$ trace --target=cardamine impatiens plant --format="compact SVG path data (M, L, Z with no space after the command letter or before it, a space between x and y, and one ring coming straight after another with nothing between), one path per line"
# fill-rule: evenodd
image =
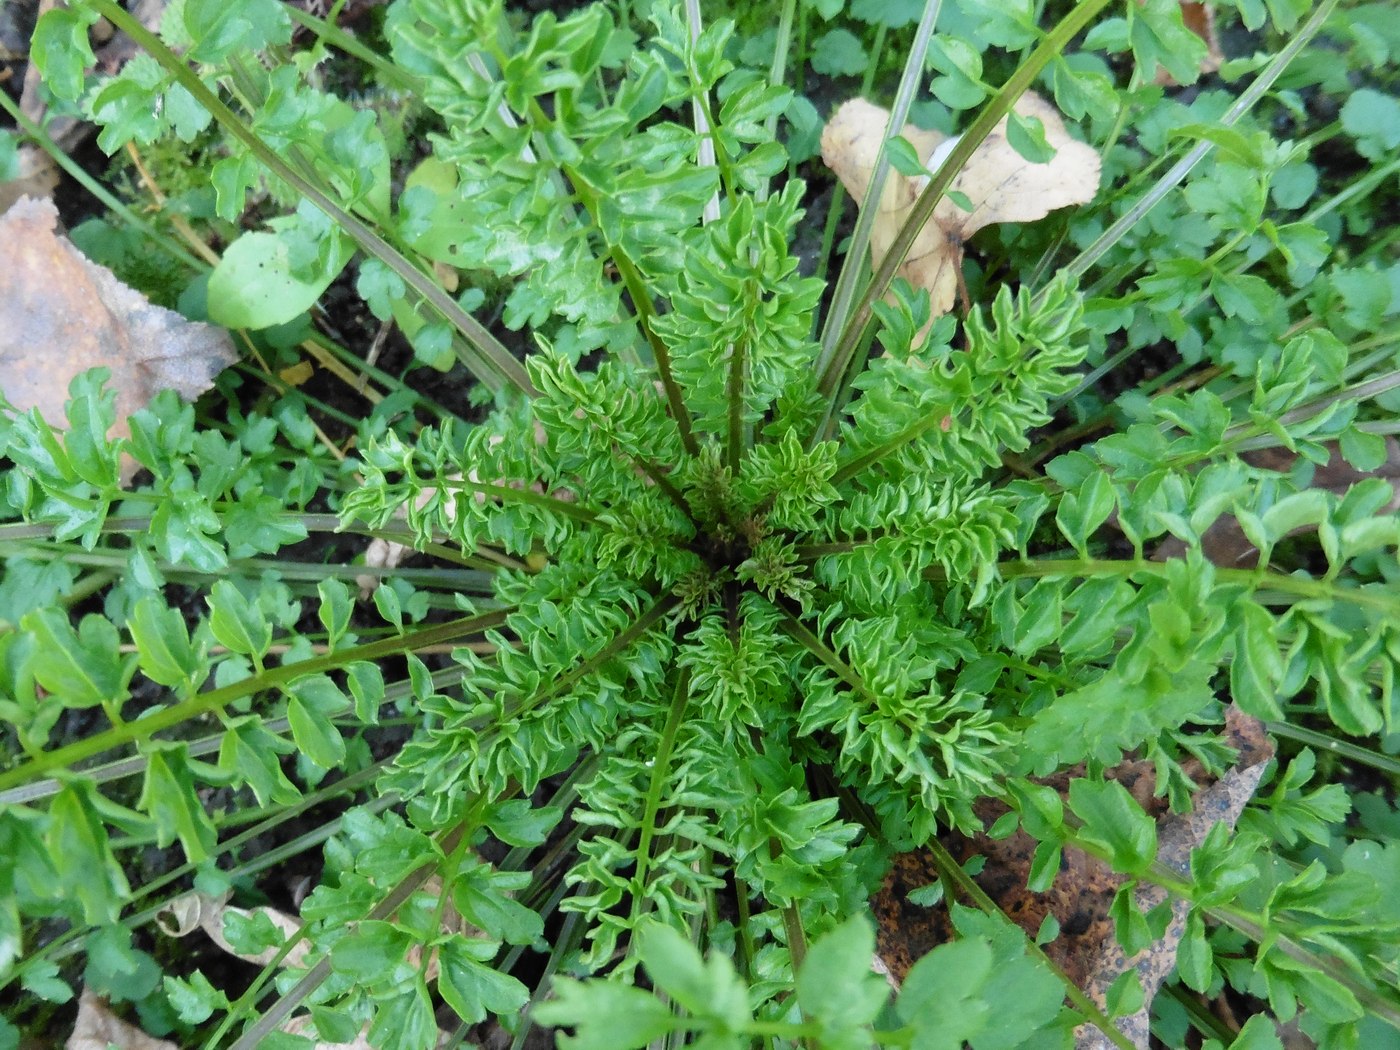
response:
M201 415L166 394L132 417L129 440L104 437L115 410L97 374L75 380L66 431L31 413L4 417L0 609L0 972L21 988L2 1040L41 1029L77 979L183 1045L428 1047L498 1023L521 1045L532 1023L573 1027L572 1046L1063 1046L1084 1023L1130 1047L1110 1017L1136 1010L1131 980L1095 1002L1048 966L1034 942L949 874L958 937L914 965L897 996L873 972L868 903L893 855L983 827L973 805L991 797L1039 844L1029 880L1044 889L1072 849L1188 904L1177 979L1195 994L1249 996L1333 1048L1399 1019L1394 905L1382 895L1396 847L1371 830L1345 841L1346 786L1314 783L1312 742L1394 778L1386 748L1400 635L1393 490L1381 479L1397 379L1391 266L1366 246L1365 176L1318 169L1308 151L1337 138L1382 165L1372 125L1353 114L1307 137L1278 133L1327 47L1350 46L1334 5L1240 4L1236 16L1262 50L1192 97L1153 83L1156 69L1195 82L1205 49L1173 3L1050 5L1058 23L971 0L877 14L866 4L777 4L771 50L687 5L595 6L525 18L490 0L394 0L379 26L383 55L337 26L268 0L184 0L151 32L109 0L82 0L43 17L32 50L52 93L98 122L103 148L199 139L213 192L186 202L224 254L181 306L253 335L268 383L304 342L333 353L305 319L354 256L355 293L427 366L470 372L473 396L455 401L342 353L385 394L357 416L276 385L263 398L228 381ZM1109 772L1130 753L1154 763L1158 793L1188 809L1196 775L1230 766L1220 727L1230 702L1294 746L1232 834L1209 834L1183 870L1158 863L1155 824ZM324 846L294 934L245 910L222 920L233 950L276 958L254 978L219 985L149 927L177 890L259 900L279 861ZM909 57L867 137L853 229L831 173L811 162L811 99L786 85L851 55L848 36L875 71L896 39ZM1030 215L996 205L997 182L1055 168L1057 150L1099 177ZM101 14L144 49L115 76L90 74L85 30ZM382 537L420 554L408 564L354 565L335 531ZM1152 925L1123 894L1117 937L1132 951ZM348 63L374 80L380 102L334 90ZM941 258L936 284L901 266L929 245ZM1275 1046L1264 1012L1233 1045ZM1181 1000L1164 996L1158 1023L1183 1026ZM838 235L849 234L839 275L825 279ZM1354 485L1314 483L1344 460ZM120 451L144 472L123 488ZM252 208L269 228L237 233ZM354 437L348 456L321 424ZM1072 771L1063 797L1044 778ZM1222 532L1245 556L1219 557Z

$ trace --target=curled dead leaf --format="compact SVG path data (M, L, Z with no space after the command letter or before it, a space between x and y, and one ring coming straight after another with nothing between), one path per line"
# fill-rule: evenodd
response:
M1029 92L1017 99L1015 113L1040 120L1055 155L1045 164L1024 159L1007 140L1008 119L1003 119L976 149L916 239L898 273L929 292L934 318L950 310L959 288L965 241L992 223L1035 221L1058 209L1091 201L1099 187L1100 161L1094 149L1070 137L1057 110L1040 96ZM822 157L854 198L862 200L869 185L890 113L861 98L845 102L823 129ZM871 238L872 259L877 267L885 257L928 180L926 176L910 177L891 170L882 192ZM956 141L934 131L906 128L900 133L926 161L928 169L935 172Z
M201 893L190 893L171 901L157 914L156 921L160 928L170 936L183 937L200 928L223 950L247 962L266 965L281 954L276 946L250 955L236 951L224 936L224 919L226 915L251 916L261 912L287 937L298 935L302 925L297 918L270 907L247 909L232 907L226 904L226 897L216 897ZM290 948L280 965L297 967L306 965L310 947L304 939Z
M194 400L236 356L228 332L207 324L190 322L177 313L150 303L144 296L121 283L111 271L88 260L57 230L57 212L51 200L24 197L0 217L0 244L6 245L6 265L0 268L0 393L19 411L35 408L54 426L66 421L64 406L71 379L93 367L105 367L111 371L110 387L116 392L117 423L114 434L128 435L127 418L163 389L172 389L188 400ZM132 460L123 464L123 480L129 480L137 468Z

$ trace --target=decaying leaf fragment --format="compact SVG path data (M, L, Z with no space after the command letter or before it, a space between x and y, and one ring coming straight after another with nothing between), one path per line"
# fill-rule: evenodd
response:
M36 407L51 425L65 422L64 405L72 378L94 366L111 369L110 387L116 392L117 435L128 435L127 417L147 404L159 390L170 388L191 401L209 387L217 374L237 358L227 332L211 325L187 321L177 313L152 304L105 268L90 261L56 231L57 212L51 200L24 197L0 217L0 244L5 245L5 265L0 266L0 392L20 412ZM134 473L134 465L123 468L126 475Z
M933 317L950 310L961 283L961 265L965 242L979 230L993 223L1034 221L1059 208L1090 202L1098 190L1101 160L1092 148L1071 138L1054 106L1029 91L1018 99L1013 109L1022 116L1039 119L1055 156L1046 163L1034 163L1021 156L1007 139L1008 119L1003 119L972 155L916 239L898 273L930 294ZM825 127L822 138L822 157L855 199L862 200L869 184L890 113L859 97L843 104ZM891 169L879 202L871 240L873 263L880 265L928 180L926 176L907 177ZM935 131L906 128L900 133L935 172L957 141ZM968 211L957 202L958 195L972 206Z
M108 1050L111 1046L121 1050L178 1050L177 1044L151 1037L137 1027L121 1020L112 1014L105 1001L85 986L80 996L78 1013L73 1031L65 1045L65 1050Z
M251 918L258 913L264 916L287 937L296 936L302 925L297 918L270 907L246 909L231 906L226 903L226 896L219 897L193 892L173 900L157 914L156 922L166 934L182 938L196 929L201 929L223 950L243 960L265 966L281 956L280 948L270 947L259 953L247 954L236 951L225 937L223 930L225 915ZM309 943L301 939L280 960L281 965L294 967L305 966L310 949Z

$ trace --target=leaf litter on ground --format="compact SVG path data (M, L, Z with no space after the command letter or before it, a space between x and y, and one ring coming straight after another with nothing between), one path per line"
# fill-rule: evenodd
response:
M127 417L147 405L159 390L172 389L190 401L209 388L218 373L238 359L227 331L206 323L188 321L177 312L155 305L119 280L111 271L86 259L58 230L58 213L51 200L24 197L0 217L0 243L6 247L7 262L0 270L0 394L19 412L35 409L52 425L63 425L69 383L90 368L108 368L117 411L116 436L128 436ZM129 457L122 462L123 481L129 482L137 467Z
M1038 95L1027 91L1012 107L1019 119L1038 121L1053 156L1043 162L1030 161L1012 143L1009 116L998 123L957 175L914 242L897 273L915 287L928 290L933 318L949 312L962 287L961 267L966 241L990 224L1035 221L1055 210L1092 201L1099 187L1100 160L1096 150L1070 137L1056 108ZM878 158L890 112L862 98L846 101L826 125L822 137L822 157L856 201L863 200ZM881 264L928 182L928 175L906 175L891 169L884 185L870 242L873 266ZM958 141L939 132L907 127L900 134L915 150L929 172L935 172Z

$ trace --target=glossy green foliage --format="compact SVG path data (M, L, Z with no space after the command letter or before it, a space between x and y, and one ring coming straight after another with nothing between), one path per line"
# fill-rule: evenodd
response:
M1029 881L1045 889L1073 849L1186 902L1178 975L1190 990L1245 992L1337 1048L1357 1025L1395 1021L1396 912L1375 889L1395 876L1395 815L1373 795L1363 840L1341 827L1353 803L1333 761L1286 751L1232 835L1219 825L1179 864L1159 861L1159 826L1109 771L1129 754L1149 759L1172 809L1233 760L1219 725L1227 702L1296 736L1326 729L1391 777L1400 617L1393 491L1380 477L1396 390L1394 266L1364 244L1378 220L1285 123L1331 53L1316 45L1254 118L1229 110L1240 69L1187 96L1151 84L1158 64L1183 84L1197 79L1202 46L1167 0L1100 18L1074 51L1047 58L1039 83L1104 157L1103 189L1093 205L978 236L962 274L972 309L933 319L927 295L900 280L854 304L851 367L823 376L827 204L812 101L786 82L875 72L929 8L920 3L783 3L775 29L649 4L645 24L600 5L527 19L496 0L397 0L384 15L384 56L309 19L324 39L299 51L279 4L186 2L166 20L148 55L85 88L85 8L46 14L34 53L56 96L84 100L108 146L221 135L205 216L229 222L266 191L287 212L230 244L206 286L211 317L268 332L258 347L280 365L308 333L299 320L362 247L355 286L375 318L398 324L421 362L446 371L460 360L483 382L474 403L442 408L401 383L359 419L292 392L260 399L227 381L211 418L163 394L109 440L114 404L98 373L74 381L65 430L30 414L0 416L0 558L0 976L47 1003L72 997L67 959L86 950L88 983L195 1045L292 1046L276 1019L303 1008L318 1038L426 1049L444 1025L554 1023L572 1047L709 1046L1070 1046L1076 1025L1110 1022L1043 963L1036 941L972 899L959 870L939 878L959 936L912 966L897 997L868 966L875 942L865 913L892 854L980 828L989 797L1038 842ZM166 979L126 930L175 881L251 899L260 868L247 843L323 803L335 812L288 847L324 852L294 939L257 913L229 917L223 933L239 951L307 952L261 1001L172 963ZM1057 30L1031 4L949 0L931 39L925 122L952 129ZM408 156L395 122L309 78L332 44L406 91L432 156ZM1378 74L1324 131L1381 165L1395 137L1389 84ZM434 564L345 565L340 541L300 546L332 528L408 544ZM1111 913L1125 952L1153 943L1166 911L1139 914L1124 889ZM1363 17L1325 39L1383 64L1384 20ZM1291 35L1304 11L1240 4L1243 25ZM519 363L466 310L486 305L527 346ZM169 882L140 871L143 850L177 854ZM549 954L548 986L527 987L523 953ZM1196 142L1213 161L1153 181ZM1025 154L1045 147L1024 122L1008 133ZM1130 981L1110 992L1109 1009L1135 1006ZM470 286L454 299L434 281L448 274ZM1235 1045L1268 1045L1252 1020ZM123 454L142 472L122 485Z

